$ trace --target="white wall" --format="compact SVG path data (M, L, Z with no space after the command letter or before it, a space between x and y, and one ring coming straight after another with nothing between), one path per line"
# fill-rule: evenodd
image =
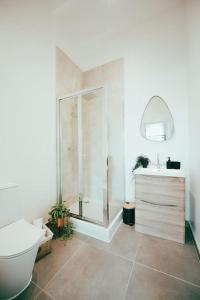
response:
M135 162L136 157L142 153L150 157L151 161L156 162L156 153L159 152L161 161L166 162L168 155L174 160L180 161L187 174L187 168L188 136L187 132L188 128L187 105L186 70L185 35L184 28L185 22L183 8L179 8L172 11L134 29L125 54L125 145L126 167L126 194L127 200L134 200L134 185L131 174L131 169ZM158 95L164 99L168 105L174 118L175 132L173 138L166 142L160 143L148 141L141 137L140 132L140 123L143 112L148 101L154 95Z
M129 41L133 30L142 23L151 21L152 19L156 20L158 16L163 16L169 11L175 10L183 5L183 0L101 0L67 0L64 6L57 10L56 31L56 41L58 46L66 52L69 56L81 69L85 71L117 59L122 57L125 49Z
M39 216L45 215L51 205L56 199L56 142L55 135L56 131L55 112L55 90L54 86L55 78L54 61L55 59L52 22L50 11L55 8L55 1L31 1L19 0L15 1L7 0L0 1L0 34L1 38L0 55L0 168L0 180L17 182L18 188L11 190L0 191L0 225L23 216L29 220Z
M197 244L198 242L199 252L200 250L200 186L199 182L200 176L200 138L199 134L200 122L200 1L196 0L191 0L186 2L187 23L188 43L188 71L189 93L189 155L190 177L190 220Z

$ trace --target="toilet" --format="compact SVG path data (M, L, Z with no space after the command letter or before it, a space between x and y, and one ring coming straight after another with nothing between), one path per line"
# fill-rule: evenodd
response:
M32 277L32 273L36 256L42 235L42 231L34 226L23 219L15 222L0 229L0 300L9 300L13 299L20 294L26 289L31 281Z

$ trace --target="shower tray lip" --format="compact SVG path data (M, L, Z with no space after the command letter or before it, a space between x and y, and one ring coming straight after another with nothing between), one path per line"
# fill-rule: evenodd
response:
M88 217L80 216L74 213L70 212L70 216L75 219L76 219L86 222L91 223L91 224L100 226L105 227L103 223L103 222L96 220L94 220Z
M107 227L102 226L104 225L99 225L89 222L89 221L73 217L71 217L71 219L75 227L75 229L74 230L81 233L89 236L109 243L112 239L119 227L122 222L122 209L120 209L120 210L112 221L110 225Z

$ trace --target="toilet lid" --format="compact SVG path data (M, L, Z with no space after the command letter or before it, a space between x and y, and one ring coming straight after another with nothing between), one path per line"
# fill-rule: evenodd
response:
M20 220L0 229L0 258L7 258L18 255L29 250L37 243L38 243L42 236L42 230L41 230L29 223L23 219Z

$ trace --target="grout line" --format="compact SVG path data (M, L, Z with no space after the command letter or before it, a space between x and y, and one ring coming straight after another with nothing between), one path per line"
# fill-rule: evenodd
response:
M37 300L38 298L41 294L42 293L44 293L54 300L57 300L46 291L38 285L37 284L33 282L35 286L36 285L41 291L34 297L34 300Z
M88 246L95 248L99 250L103 250L105 252L120 258L127 261L131 263L134 263L135 261L135 257L134 259L130 259L117 253L116 253L111 250L107 249L106 248L95 245L88 243Z
M106 252L110 253L127 261L130 262L134 263L136 262L136 258L140 248L141 242L141 237L139 237L139 239L135 254L134 258L132 259L130 259L126 257L119 254L115 253L110 250L105 249L103 248Z
M124 298L123 299L125 300L126 298L128 288L131 278L132 277L135 263L134 261L132 264L132 266L129 276L127 284L124 291Z
M132 267L128 280L126 288L125 287L124 300L125 300L127 295L128 288L131 278L135 272L134 271L134 267L136 262L136 258L140 248L141 242L141 237L139 237L139 241L137 247L134 259Z
M51 294L49 294L47 290L45 290L46 287L49 283L60 271L69 261L79 250L79 249L83 247L86 243L85 241L79 239L81 242L82 243L75 251L67 260L62 266L54 275L46 284L43 288L35 282L32 279L32 283L36 286L41 290L34 298L34 300L36 300L42 292L43 292L53 299L56 300ZM78 237L77 238L78 240Z
M78 253L81 248L84 248L82 247L86 245L84 244L86 243L82 242L82 245L79 246L78 249L76 249L74 253L68 258L70 259L67 259L67 260L62 266L54 275L46 284L43 289L46 294L46 288L53 279L60 273L61 273L61 272L65 266L70 262L68 261L71 261L74 256ZM50 293L49 296L51 296L52 297Z
M132 260L121 255L113 252L111 250L103 249L103 248L101 249L108 253L115 256L127 261L133 263L135 262L135 259Z
M136 257L139 251L139 248L141 244L141 237L139 237L139 240L135 255L133 259L131 259L117 253L116 253L109 249L107 249L103 246L101 246L103 247L99 246L89 243L89 239L87 243L87 244L92 247L102 250L103 250L108 253L120 258L132 263L136 262Z
M198 288L200 288L200 285L196 284L186 280L173 275L159 270L157 269L146 265L138 262L135 262L135 263L148 269L153 270L157 272L161 273L168 276L183 282Z
M37 286L41 291L41 292L37 293L39 294L35 296L37 297L33 299L37 299L42 292L43 292L47 294L49 296L55 300L57 299L53 298L53 296L48 293L49 292L45 290L46 287L49 283L63 268L70 260L79 250L79 249L83 247L84 244L85 246L85 242L81 241L82 243L83 244L79 246L78 249L76 249L74 253L70 256L62 266L54 275L46 284L43 288L38 284L32 280L33 284Z
M140 236L139 239L138 245L136 251L134 261L136 262L137 257L142 241L142 236Z

